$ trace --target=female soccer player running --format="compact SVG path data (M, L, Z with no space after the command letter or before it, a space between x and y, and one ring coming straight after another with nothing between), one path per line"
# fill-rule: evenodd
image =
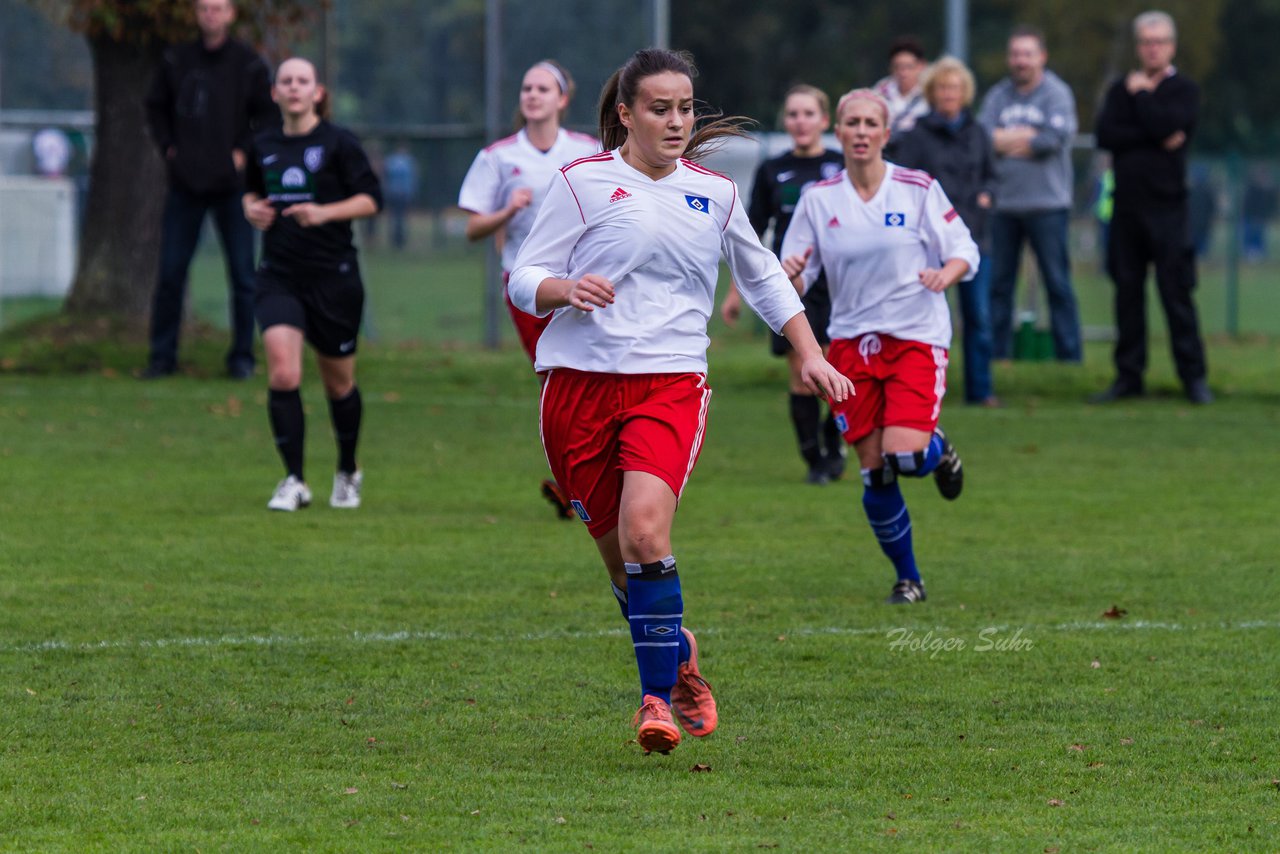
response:
M792 87L786 96L783 111L783 125L792 140L792 150L762 163L755 176L748 215L755 232L762 237L773 222L773 253L779 254L784 236L801 194L814 184L838 174L844 164L841 153L823 148L822 135L830 126L830 105L825 91L803 84ZM843 441L832 417L822 420L819 401L800 378L800 359L785 337L772 332L770 346L774 356L787 356L789 371L790 411L801 456L809 466L808 483L822 485L843 475L845 464ZM821 277L805 293L802 300L811 329L824 350L829 343L826 331L830 315L830 301L825 279ZM733 284L720 308L725 323L733 326L740 313L741 301Z
M606 152L574 162L560 171L520 252L510 282L511 299L519 309L551 319L537 346L536 369L548 372L542 393L541 432L550 467L595 540L630 628L642 687L637 740L646 751L669 751L682 740L670 706L688 733L702 737L715 729L718 719L710 688L699 673L695 637L682 626L683 599L670 537L678 501L702 447L710 393L706 380L707 323L713 308L719 258L727 261L748 304L791 340L802 360L801 374L808 386L842 402L851 392L851 384L826 362L802 312L801 303L775 257L758 242L731 180L694 162L717 137L741 132L733 121L713 122L694 132L693 69L688 55L650 48L638 52L604 85L599 119Z
M268 366L270 423L286 472L267 505L271 510L292 511L310 504L312 496L303 474L304 410L299 391L304 339L315 349L338 447L338 463L329 504L336 508L354 508L360 505L362 476L355 459L362 413L361 395L355 380L355 355L364 297L350 221L375 214L381 205L381 187L358 140L350 132L325 121L326 94L310 61L293 57L279 66L272 94L283 115L282 127L257 136L248 162L243 206L247 221L264 233L262 258L257 275L256 314L261 327Z
M505 285L518 252L530 230L550 183L559 169L574 160L600 152L599 142L592 137L563 129L560 125L576 88L568 71L554 60L539 61L524 74L520 95L517 132L480 150L465 177L459 195L458 206L469 213L465 234L474 242L496 234L501 254ZM504 297L519 338L531 361L535 358L537 341L548 321L516 309L504 289ZM556 482L543 481L542 492L564 518L573 518L573 511Z
M830 363L853 380L858 395L834 406L837 423L858 455L864 484L863 507L882 549L893 563L899 577L887 602L901 604L925 601L925 592L914 558L909 517L897 477L933 474L943 498L956 499L963 486L961 461L937 422L945 389L951 326L944 290L977 271L979 249L940 186L927 173L905 169L883 160L882 151L890 136L888 104L871 89L856 89L842 97L836 110L837 136L844 150L845 172L810 189L801 199L783 244L783 268L801 285L811 285L824 270L832 296Z

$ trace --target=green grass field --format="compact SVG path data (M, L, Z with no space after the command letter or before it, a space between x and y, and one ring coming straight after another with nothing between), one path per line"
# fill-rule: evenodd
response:
M638 699L631 647L593 546L579 523L556 522L536 491L546 466L537 443L536 386L521 355L437 344L433 316L473 287L474 261L422 272L421 291L373 295L380 342L363 351L365 507L349 513L319 505L291 516L264 510L279 471L266 422L264 384L215 379L223 341L208 336L189 352L189 375L144 385L127 376L144 354L136 345L110 345L85 374L0 372L0 696L5 710L0 761L0 847L10 850L753 850L1277 850L1280 846L1280 728L1277 724L1280 458L1271 448L1280 423L1280 345L1265 338L1212 346L1214 406L1192 409L1178 398L1165 352L1154 349L1152 398L1104 409L1080 403L1109 379L1107 347L1091 344L1084 368L1021 363L1000 368L1001 411L946 407L943 419L965 458L966 494L950 505L926 481L906 487L930 601L904 610L880 604L894 579L862 516L857 485L805 486L787 420L782 367L748 331L718 335L712 351L710 436L676 522L687 614L721 707L721 730L665 756L641 756L628 726ZM309 407L309 476L323 499L334 451L314 370L303 388ZM48 352L10 336L0 340L0 359L19 366Z

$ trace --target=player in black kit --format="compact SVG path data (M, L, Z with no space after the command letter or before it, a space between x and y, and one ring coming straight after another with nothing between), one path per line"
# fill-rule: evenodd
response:
M813 184L839 174L845 164L841 153L823 148L821 136L830 126L828 97L821 89L803 84L792 87L786 95L783 112L784 128L793 140L793 150L761 163L754 181L748 215L757 233L763 237L772 221L773 229L772 249L777 255L801 193ZM786 339L771 332L771 350L774 355L787 357L790 370L790 410L801 454L809 467L808 482L820 485L839 478L844 472L846 448L830 414L823 423L819 401L799 377L799 361ZM814 335L825 350L830 342L826 332L831 310L825 278L819 278L802 299ZM740 313L740 298L732 284L720 311L727 324L734 325Z
M304 340L315 349L339 451L330 505L341 508L359 507L362 476L355 459L362 412L361 396L354 377L356 344L365 296L352 237L351 220L376 214L381 205L381 187L355 135L324 120L326 94L310 61L293 57L280 65L271 95L282 111L283 128L257 136L248 164L243 205L247 220L264 234L256 304L268 365L270 422L286 471L267 507L288 512L310 505L312 495L303 475L304 411L299 391Z

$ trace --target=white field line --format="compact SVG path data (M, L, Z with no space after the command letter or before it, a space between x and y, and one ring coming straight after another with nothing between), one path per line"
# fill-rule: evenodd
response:
M549 631L516 635L488 635L479 633L428 631L360 632L326 636L274 635L227 635L145 639L123 639L80 642L52 639L42 641L0 643L0 654L36 654L48 652L80 652L178 649L186 648L288 647L444 642L499 643L616 637L627 635L626 630L618 628L583 632ZM1002 633L1017 631L1030 635L1040 632L1184 632L1280 630L1280 621L1253 621L1186 624L1172 622L1120 620L1018 625L1005 624L982 627ZM888 636L891 631L931 632L940 636L961 630L940 626L911 626L849 627L829 626L825 627L798 627L776 633L785 637L834 636ZM698 633L712 635L742 635L744 630L736 629L727 632L703 627ZM973 632L973 626L963 631Z

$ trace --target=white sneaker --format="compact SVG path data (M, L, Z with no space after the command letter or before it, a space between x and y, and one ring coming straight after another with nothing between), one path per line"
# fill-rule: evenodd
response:
M274 493L267 506L271 510L291 512L309 506L312 500L312 493L306 484L293 475L289 475L277 485Z
M350 509L359 508L361 501L362 471L357 471L350 474L339 471L335 473L330 502L330 506L336 508Z

